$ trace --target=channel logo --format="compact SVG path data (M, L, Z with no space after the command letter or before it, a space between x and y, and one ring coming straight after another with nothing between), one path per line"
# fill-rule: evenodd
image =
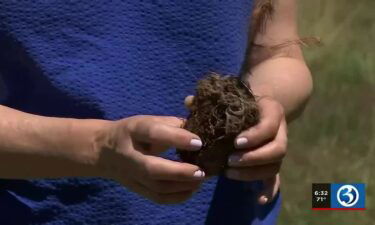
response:
M363 184L331 184L331 207L334 208L356 208L360 209L365 208L365 185Z
M326 183L316 183L312 185L312 208L315 210L365 210L365 184L361 183L346 184Z

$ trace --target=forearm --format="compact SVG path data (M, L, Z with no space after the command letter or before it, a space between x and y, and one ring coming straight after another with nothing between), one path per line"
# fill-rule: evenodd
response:
M251 85L254 93L258 96L270 96L277 100L284 108L288 121L295 119L302 111L312 91L313 84L309 69L304 62L293 58L281 57L280 58L268 59L252 69L251 75L247 78Z
M247 57L249 66L249 70L245 78L249 81L255 94L259 96L267 95L271 96L280 102L284 107L288 120L294 119L302 110L312 91L313 84L310 72L304 61L303 55L300 46L296 43L299 38L297 30L296 15L296 0L273 0L273 13L271 19L267 20L263 32L258 32L250 42L251 47Z
M45 117L25 113L0 105L0 178L22 179L31 178L49 178L69 176L89 176L93 174L94 168L93 164L97 156L96 150L94 144L94 140L98 133L106 126L107 122L99 120L85 120Z

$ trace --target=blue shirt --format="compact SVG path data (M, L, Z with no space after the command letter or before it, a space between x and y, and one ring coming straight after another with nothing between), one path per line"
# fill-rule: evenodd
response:
M0 99L2 104L22 111L45 116L106 119L115 120L140 114L188 116L183 106L184 97L194 93L196 81L210 71L226 74L239 74L245 55L252 5L252 0L211 1L129 0L100 1L96 0L55 0L23 1L1 0L0 5L0 69L5 93ZM205 183L197 194L183 204L165 206L155 204L129 191L114 181L100 178L86 178L74 177L58 179L11 180L0 179L0 224L163 224L236 224L274 224L280 202L279 198L265 206L256 205L255 197L261 187L259 182L241 182L216 177ZM170 149L163 157L176 160L174 149Z

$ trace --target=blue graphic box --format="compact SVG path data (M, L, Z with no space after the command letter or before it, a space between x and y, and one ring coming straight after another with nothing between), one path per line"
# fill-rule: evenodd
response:
M365 184L361 183L354 183L350 184L331 184L331 208L365 208Z

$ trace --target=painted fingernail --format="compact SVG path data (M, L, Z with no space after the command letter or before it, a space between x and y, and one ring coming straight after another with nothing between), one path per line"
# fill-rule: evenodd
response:
M266 204L268 202L268 198L265 196L261 196L260 201L261 204Z
M235 165L239 163L241 158L240 156L236 155L231 155L228 159L228 164L231 165Z
M197 178L201 178L205 177L205 172L200 170L197 171L196 170L193 176Z
M193 138L192 140L191 138L190 145L192 146L193 150L199 150L202 146L202 141L198 139Z
M241 138L237 138L236 141L236 146L239 147L244 147L248 142L247 138L243 137L239 137Z

